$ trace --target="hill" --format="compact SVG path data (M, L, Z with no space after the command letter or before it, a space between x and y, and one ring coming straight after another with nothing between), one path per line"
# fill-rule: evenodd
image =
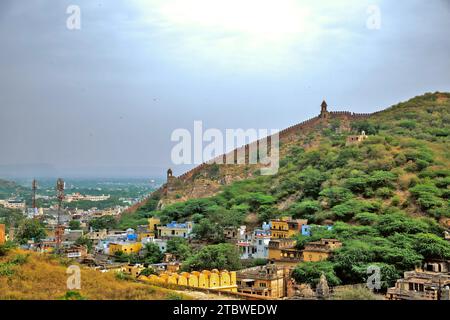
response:
M406 270L410 270L425 259L450 258L450 243L443 239L443 231L450 227L449 197L450 193L450 93L428 93L371 115L357 115L346 112L331 112L282 131L280 135L280 170L274 176L261 176L257 165L203 165L174 180L154 194L136 212L122 217L122 223L130 226L144 222L146 217L157 215L164 221L192 219L197 224L196 231L199 237L215 242L223 242L222 229L227 226L247 225L251 227L273 218L287 215L308 220L310 225L334 225L333 230L325 232L317 229L312 237L298 237L298 247L302 248L305 243L321 237L334 237L345 243L331 261L320 263L315 269L328 275L338 283L357 283L363 281L368 264L379 264L387 276L385 286L390 285ZM363 130L368 136L364 141L353 141Z
M70 261L49 255L19 250L13 250L6 253L0 250L0 296L0 300L19 300L23 299L32 300L86 299L93 300L151 300L174 299L191 299L188 295L174 291L126 280L120 280L112 273L102 273L98 271L81 267L81 290L72 292L67 289L67 278L66 269L70 265Z

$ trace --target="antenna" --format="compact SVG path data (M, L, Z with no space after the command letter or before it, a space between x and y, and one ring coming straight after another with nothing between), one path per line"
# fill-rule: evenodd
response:
M63 201L65 196L64 194L65 184L63 179L59 178L57 181L56 188L57 197L58 201L57 224L57 226L55 234L57 251L59 251L61 243L62 234L60 216L61 216L62 204Z
M35 209L37 208L36 201L36 195L37 185L37 181L34 179L32 182L32 208Z

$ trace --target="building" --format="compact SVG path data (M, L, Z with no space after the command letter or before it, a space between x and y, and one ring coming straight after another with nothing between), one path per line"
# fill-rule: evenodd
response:
M262 266L250 268L238 271L236 276L237 280L238 292L252 295L268 297L274 299L283 298L286 294L287 281L289 278L289 270L283 267L272 265L268 265L266 266Z
M0 224L0 245L4 244L6 241L6 229L5 224Z
M326 260L334 250L341 247L342 243L336 239L321 239L320 241L312 242L307 243L304 248L302 252L302 260L305 262L315 262L319 261Z
M23 212L27 211L26 210L26 205L25 201L18 199L9 199L7 200L0 200L0 205L3 205L5 208L10 209L19 210Z
M62 241L65 242L74 242L84 235L84 234L83 230L73 230L65 229L63 234L62 237Z
M141 272L146 268L141 264L131 265L124 266L119 270L124 273L132 276L136 278L138 278L139 277Z
M148 231L156 234L158 226L161 225L161 222L159 218L155 217L152 217L148 219Z
M268 224L264 223L261 228L254 229L253 231L247 231L246 226L242 226L236 229L237 234L235 242L238 247L240 254L240 259L268 259L269 255L268 245L270 241L270 229L268 228ZM232 242L231 238L227 239Z
M449 274L450 261L432 261L424 264L423 269L419 268L413 271L404 272L404 278L397 280L395 287L388 289L386 296L388 300L450 300L450 272Z
M158 245L159 249L162 253L165 253L167 249L167 241L164 239L156 239L155 237L151 236L149 237L144 237L140 239L140 240L144 247L146 243L153 243L157 245Z
M361 135L351 135L347 136L346 142L346 146L358 144L364 141L364 140L368 138L368 137L365 133L365 131L362 131Z
M299 219L293 220L289 217L284 217L280 219L274 219L270 221L270 230L272 239L277 239L290 238L295 235L299 234L302 230L302 226L307 224L307 220Z
M279 265L294 266L302 261L302 252L295 248L296 244L296 240L292 239L272 239L269 243L269 260L274 263Z
M107 229L103 229L96 231L92 231L87 234L86 237L91 240L95 242L97 242L106 238L108 233L107 234Z
M239 237L239 229L241 228L233 227L225 227L223 232L225 240L233 242L238 241Z
M73 193L75 194L70 194L65 196L64 201L69 203L75 201L87 201L96 202L105 201L109 199L110 197L110 195L83 195L79 193Z
M189 287L209 289L228 292L237 292L236 275L236 271L229 271L225 270L221 271L215 269L211 270L204 270L200 272L194 271L190 273L184 272L179 274L177 273L165 272L159 275L141 276L139 278L140 280L147 281L154 284L159 284L176 285Z
M179 223L173 221L170 223L165 226L159 226L157 227L158 235L159 238L164 238L179 237L188 238L192 231L193 226L193 222Z
M67 258L81 260L87 257L88 253L88 251L86 247L84 246L76 246L74 245L64 250L64 254L65 254Z
M122 252L126 254L138 254L142 247L142 243L138 242L119 242L113 243L112 241L109 245L109 254L110 256L114 256L116 252Z

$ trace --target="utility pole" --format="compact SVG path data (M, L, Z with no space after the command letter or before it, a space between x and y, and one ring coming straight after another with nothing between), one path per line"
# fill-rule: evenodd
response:
M57 221L57 225L55 234L56 242L56 246L57 252L59 252L61 244L62 233L61 226L61 220L60 215L61 217L62 203L63 201L65 196L64 194L65 184L63 180L64 179L59 178L57 181L56 188L58 202Z

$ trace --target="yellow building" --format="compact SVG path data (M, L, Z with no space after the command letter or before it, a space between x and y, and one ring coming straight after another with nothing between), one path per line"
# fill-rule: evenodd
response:
M139 231L137 240L140 241L143 239L150 238L154 238L155 236L154 232L147 231L145 232L140 232Z
M169 284L192 287L210 289L221 291L233 292L237 292L236 276L236 272L232 271L220 271L216 269L210 270L204 270L201 272L194 271L190 273L184 272L179 274L167 272L160 275L140 276L139 279L156 284L160 283L163 284Z
M302 251L295 249L296 241L293 239L276 239L274 240L270 240L269 245L269 260L277 264L289 266L293 266L301 262L302 258Z
M128 265L123 267L119 270L122 272L130 275L137 278L140 274L145 268L143 265Z
M302 225L306 225L308 221L301 219L293 220L289 217L283 217L280 219L274 219L270 221L271 226L270 230L272 239L278 239L289 238L300 233L302 228Z
M237 278L238 292L253 295L269 297L275 299L281 298L286 296L286 289L287 281L289 278L289 270L286 268L274 265L268 265L266 266L262 266L241 270L237 274Z
M5 224L0 224L0 245L4 244L6 241L6 237L5 233L6 227L5 229Z
M131 243L125 242L121 242L119 243L110 243L109 248L109 255L113 256L115 253L120 251L127 254L138 254L142 247L142 244L139 242L129 242Z
M180 223L174 221L164 226L158 226L158 236L159 238L163 238L180 237L187 238L192 231L193 226L192 222Z
M330 255L332 251L342 246L341 242L335 239L321 239L320 241L307 243L303 251L302 257L304 262L316 262L320 261L327 260Z
M149 226L148 231L155 233L156 233L157 228L161 223L160 219L156 217L152 217L148 219L148 222Z

